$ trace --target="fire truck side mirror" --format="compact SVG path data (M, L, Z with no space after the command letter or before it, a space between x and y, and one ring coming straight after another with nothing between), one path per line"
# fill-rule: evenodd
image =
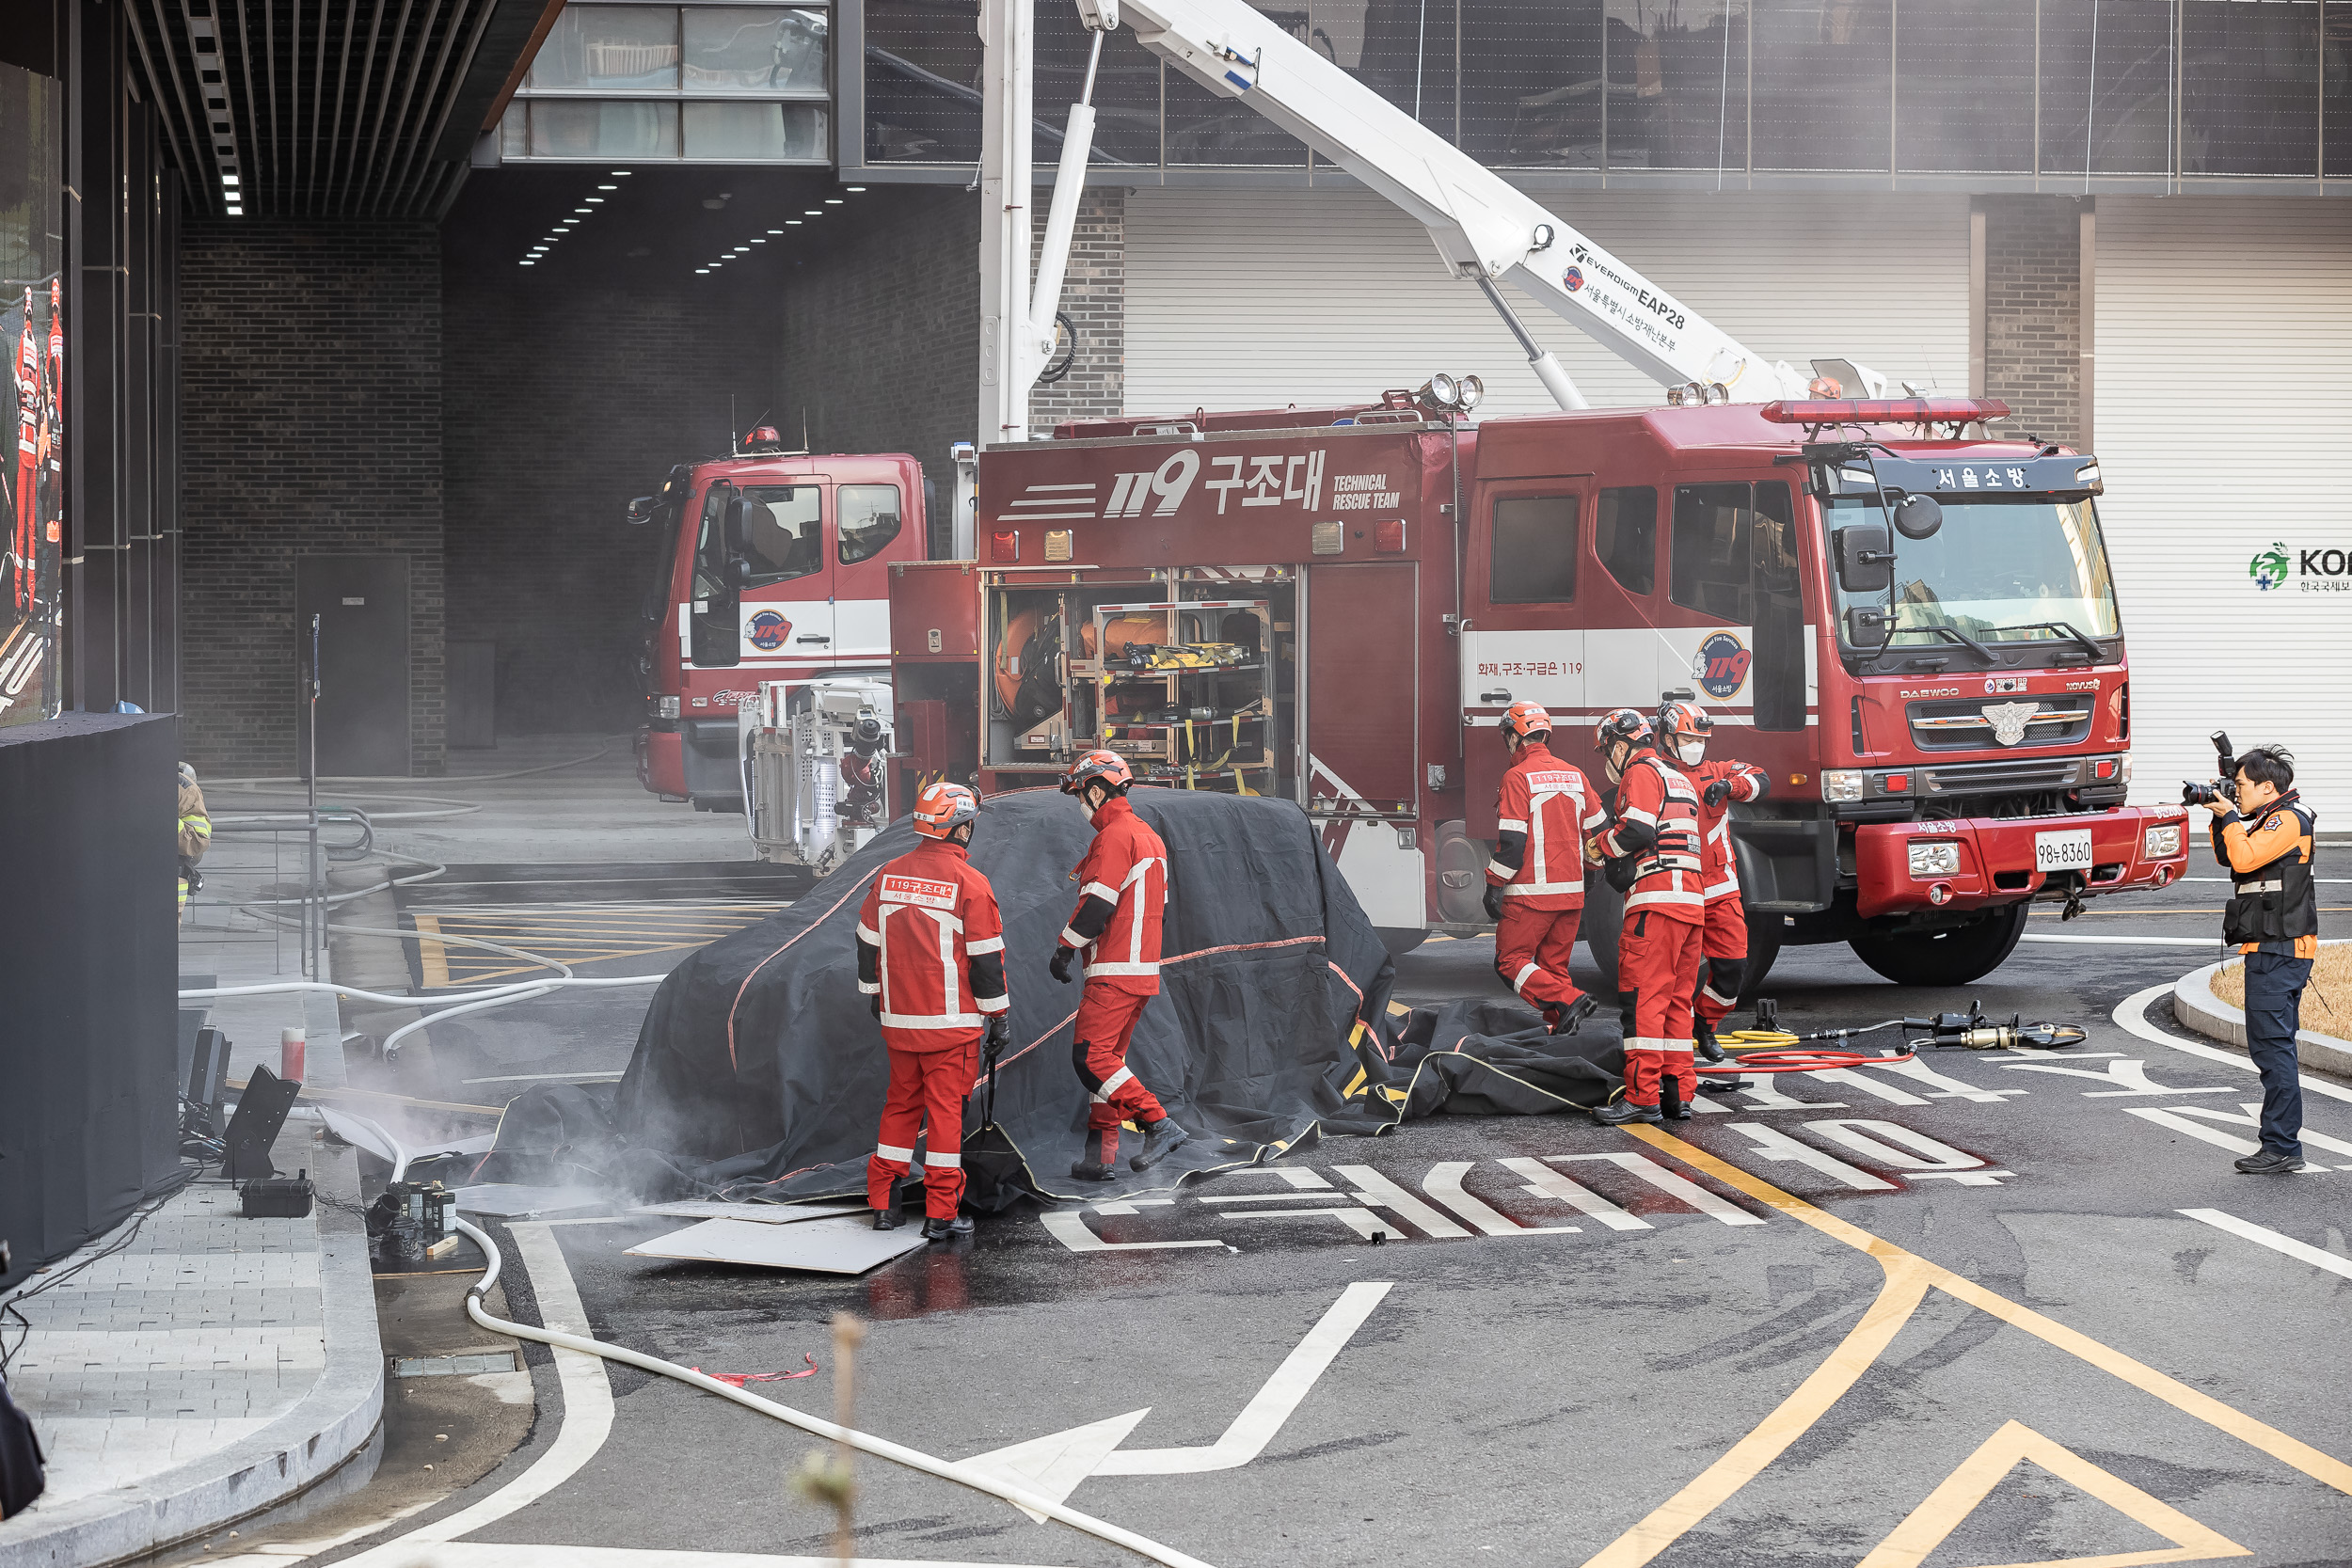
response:
M1891 638L1887 615L1883 610L1868 606L1852 606L1846 612L1846 640L1849 645L1863 650L1883 650Z
M1886 529L1874 524L1858 524L1838 529L1834 533L1837 578L1842 589L1851 594L1882 594L1891 586L1893 556Z
M1943 518L1940 504L1928 495L1915 493L1906 495L1894 510L1893 516L1896 530L1907 539L1924 540L1932 536L1941 529Z
M641 496L628 501L625 519L628 524L642 526L651 521L655 505L655 498L651 496Z

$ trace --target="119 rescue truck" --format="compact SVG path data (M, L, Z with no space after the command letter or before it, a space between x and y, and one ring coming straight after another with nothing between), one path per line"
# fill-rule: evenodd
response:
M1883 396L1884 379L1849 361L1814 361L1815 377L1763 361L1238 0L1127 0L1142 42L1213 90L1247 101L1422 220L1455 270L1486 292L1564 412L1464 423L1479 387L1445 376L1350 407L1076 420L1026 441L1026 388L1042 363L1092 113L1073 108L1033 308L1022 308L1029 219L985 198L982 426L1006 437L978 452L976 506L957 509L956 560L887 562L892 797L941 774L993 790L1047 783L1078 751L1115 749L1150 783L1285 797L1306 809L1373 921L1400 951L1435 926L1476 922L1503 756L1494 722L1512 701L1540 701L1567 729L1553 750L1581 765L1598 715L1687 689L1717 717L1713 752L1766 767L1771 793L1733 809L1732 831L1751 932L1751 988L1783 944L1847 941L1873 970L1908 984L1964 984L2008 957L2034 903L2166 884L2185 867L2185 812L2129 806L2129 669L2094 498L2104 489L2095 458L1989 430L2009 409L1993 400ZM1588 411L1563 370L1521 327L1494 284L1506 277L1668 386L1668 407ZM1026 66L991 75L983 190L1026 191ZM1617 895L1588 878L1586 944L1613 986ZM1018 4L986 0L992 53L1021 55ZM1118 23L1111 0L1078 0L1096 39Z

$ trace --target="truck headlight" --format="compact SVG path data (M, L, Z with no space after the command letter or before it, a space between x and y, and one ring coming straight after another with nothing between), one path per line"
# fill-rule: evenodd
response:
M681 711L679 696L672 694L657 696L652 699L654 717L666 720L679 719Z
M1866 774L1860 770L1826 770L1821 776L1822 798L1827 802L1860 800L1864 797Z
M1947 878L1957 875L1960 869L1960 848L1956 842L1911 842L1908 847L1909 870L1912 878L1921 879Z
M2144 857L2150 859L2165 859L2179 855L2182 850L2182 829L2179 823L2150 827L2144 833Z

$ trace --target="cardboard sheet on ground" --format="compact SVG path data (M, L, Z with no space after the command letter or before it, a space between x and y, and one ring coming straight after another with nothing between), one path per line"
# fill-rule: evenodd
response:
M993 881L1005 922L1013 1039L996 1073L993 1128L965 1145L968 1202L983 1211L1004 1208L1021 1196L1098 1198L1168 1186L1187 1173L1259 1162L1329 1132L1375 1133L1406 1117L1448 1112L1535 1114L1605 1101L1623 1064L1613 1025L1593 1020L1577 1038L1551 1040L1530 1010L1509 1000L1463 1003L1399 1017L1387 1008L1393 971L1385 948L1326 850L1321 828L1291 801L1139 787L1131 799L1170 847L1162 985L1134 1034L1128 1064L1195 1139L1156 1169L1098 1185L1067 1175L1083 1146L1089 1098L1072 1065L1078 984L1057 985L1046 968L1078 893L1072 876L1092 835L1080 807L1050 789L1013 792L984 802L971 859ZM901 821L769 920L701 949L669 974L651 1003L620 1085L538 1085L510 1104L484 1178L525 1181L606 1181L644 1200L860 1198L887 1081L887 1054L854 981L856 918L873 876L916 841ZM978 1126L986 1086L979 1086L967 1126Z
M626 1249L632 1256L721 1262L850 1275L861 1274L926 1244L917 1222L896 1230L877 1232L863 1212L809 1224L786 1227L731 1218L714 1218Z
M712 1200L687 1200L646 1206L638 1212L667 1217L707 1219L724 1218L769 1225L788 1225L866 1212L863 1203L773 1204Z

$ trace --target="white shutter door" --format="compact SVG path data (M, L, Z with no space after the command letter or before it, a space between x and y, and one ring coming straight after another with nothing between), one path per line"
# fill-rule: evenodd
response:
M2352 213L2341 202L2285 197L2100 198L2097 212L2095 444L2108 490L2101 504L2131 660L2136 800L2177 800L2179 780L2212 775L2211 732L2225 729L2239 747L2276 741L2296 752L2297 780L2328 828L2330 805L2352 811L2352 730L2343 712L2352 683L2352 576L2304 575L2303 552L2351 549L2344 453L2352 416ZM2249 563L2275 545L2284 546L2289 574L2277 588L2258 588Z
M1418 387L1433 371L1481 375L1490 414L1549 412L1553 407L1515 342L1475 286L1450 277L1423 229L1375 195L1359 191L1141 189L1127 202L1125 411L1136 414L1365 402L1384 388ZM1769 360L1843 356L1951 396L1968 392L1968 218L1964 196L1684 195L1602 191L1555 198L1553 210ZM1661 390L1576 327L1511 291L1514 307L1596 406L1661 404Z

